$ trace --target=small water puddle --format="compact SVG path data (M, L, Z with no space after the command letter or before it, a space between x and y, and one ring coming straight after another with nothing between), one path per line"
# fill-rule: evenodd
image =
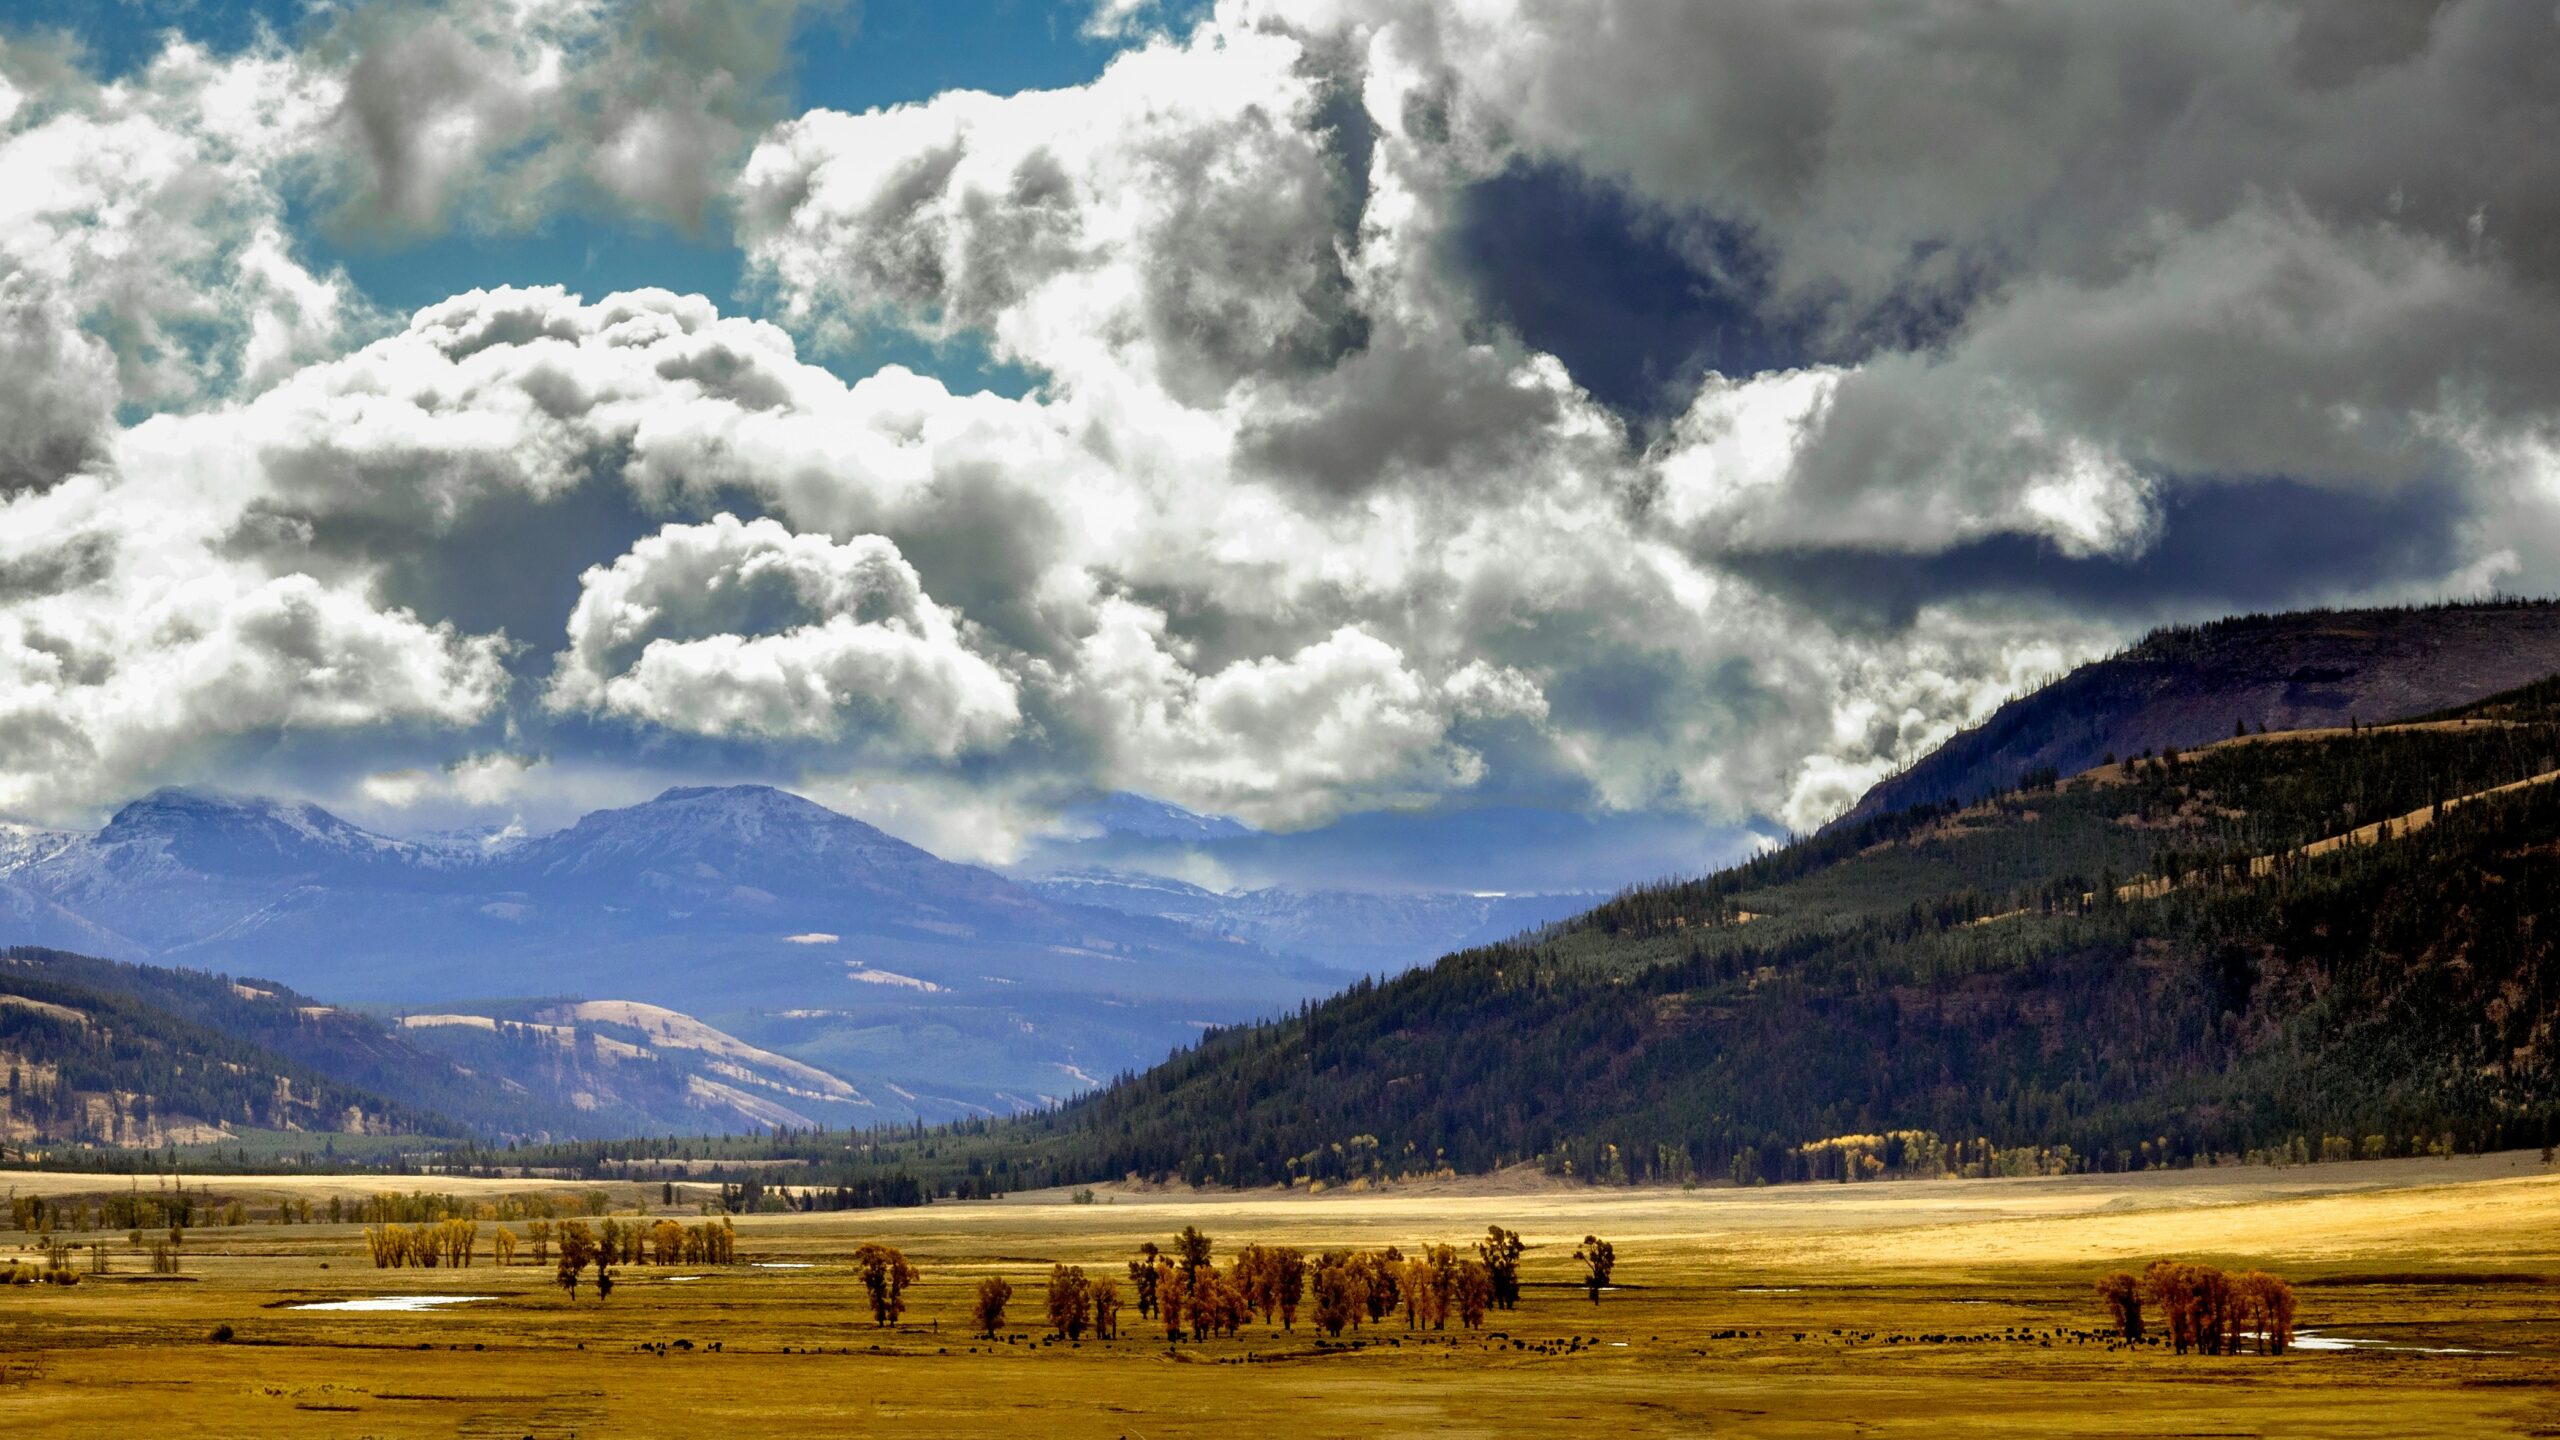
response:
M2290 1344L2293 1349L2316 1352L2343 1352L2360 1350L2435 1355L2501 1355L2515 1352L2461 1347L2438 1347L2392 1343L2385 1340L2328 1335L2306 1330L2296 1334Z
M497 1298L485 1295L394 1295L292 1305L288 1308L301 1311L346 1312L427 1312L441 1308Z

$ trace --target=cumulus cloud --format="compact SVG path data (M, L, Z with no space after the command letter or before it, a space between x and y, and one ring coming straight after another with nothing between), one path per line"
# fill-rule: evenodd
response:
M0 515L0 570L26 570L37 556L76 556L18 594L0 594L0 810L51 815L109 802L153 781L191 779L233 739L294 731L344 732L469 726L491 713L505 693L507 679L498 642L377 605L361 588L327 584L306 574L269 575L220 561L171 525L153 534L127 506L150 506L120 483L75 478L45 493L20 495Z
M705 525L669 525L608 567L587 571L547 697L550 707L616 714L699 735L819 740L845 739L944 758L1001 741L1021 720L1014 687L1007 676L967 646L958 617L934 603L893 543L873 535L842 543L794 533L769 518L744 523L724 513Z
M1426 797L1471 784L1481 773L1480 757L1447 741L1456 696L1499 687L1478 674L1456 687L1434 686L1414 672L1396 646L1351 625L1290 653L1244 660L1201 676L1168 643L1164 615L1122 600L1102 606L1100 623L1079 649L1073 705L1088 710L1091 729L1111 751L1104 774L1116 785L1147 787L1214 811L1287 824L1327 816L1348 804Z
M450 0L440 4L379 5L351 10L317 47L343 76L328 163L342 225L392 233L442 230L468 206L471 224L499 228L537 224L558 204L593 200L699 230L755 131L778 116L794 30L805 14L841 9L843 0Z
M339 346L359 305L341 276L318 274L294 257L277 173L297 152L327 103L292 57L270 46L223 60L185 43L172 44L142 71L109 86L92 83L39 39L0 42L0 251L0 380L13 398L0 422L0 492L46 484L103 458L120 406L179 407L258 386Z
M802 6L458 0L352 11L302 52L165 53L146 82L88 87L1 65L0 132L26 193L0 197L2 366L24 401L0 419L0 493L31 543L0 556L0 634L46 698L11 713L15 805L58 804L205 761L187 729L113 731L116 676L169 674L208 736L287 726L437 730L442 754L364 758L374 803L423 810L560 783L441 764L568 743L591 773L699 744L948 848L999 854L1078 795L1123 786L1277 827L1462 795L1817 823L2002 697L2162 619L2247 606L2547 583L2560 559L2556 408L2560 67L2547 8L2480 0L2414 8L2192 4L2033 10L1841 0L1670 7L1639 0L1228 0L1175 34L1174 7L1102 2L1085 13L1129 46L1086 85L782 118L773 95ZM376 327L341 280L296 260L277 176L305 175L345 224L399 234L598 206L692 223L729 205L766 321L670 292L476 291ZM964 394L896 366L848 381L809 360L876 326L975 339L1039 378L1028 395ZM2268 564L2235 565L2216 535L2306 513Z
M1007 355L1096 382L1128 370L1189 399L1209 401L1247 377L1325 368L1365 338L1348 268L1367 186L1368 118L1322 55L1285 34L1205 30L1186 45L1163 39L1119 58L1088 88L1002 97L964 91L857 116L820 110L779 127L759 143L740 182L741 224L753 257L795 315L847 326L894 318L931 330L988 329Z

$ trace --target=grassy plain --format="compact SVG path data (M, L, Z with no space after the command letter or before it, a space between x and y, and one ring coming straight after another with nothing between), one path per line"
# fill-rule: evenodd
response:
M1598 1191L1509 1176L1360 1193L1203 1195L1104 1189L1091 1205L1055 1193L913 1210L742 1218L738 1268L625 1268L611 1302L564 1299L541 1267L473 1269L375 1271L354 1226L249 1226L191 1232L182 1279L155 1279L115 1235L115 1273L71 1288L0 1287L0 1434L19 1436L874 1434L1075 1436L1479 1434L2560 1436L2560 1178L2529 1155L2141 1175L1736 1189ZM1493 1222L1525 1233L1524 1303L1478 1333L1406 1334L1398 1320L1338 1348L1253 1325L1240 1339L1171 1348L1131 1311L1117 1343L1042 1344L1041 1281L1059 1260L1114 1275L1137 1244L1195 1223L1218 1239L1220 1260L1249 1239L1320 1248L1472 1240ZM2301 1327L2361 1347L2218 1359L2117 1351L2073 1337L2098 1325L2091 1275L2167 1255L2279 1270L2301 1284ZM901 1245L924 1269L903 1325L873 1329L848 1257L866 1239ZM287 1308L316 1300L434 1292L495 1297L433 1313L329 1313ZM1620 1284L1595 1307L1575 1287L1574 1241L1593 1230L1617 1243ZM990 1343L967 1334L968 1295L990 1273L1015 1284L1010 1338ZM365 1180L205 1181L216 1193L249 1197L373 1189ZM60 1194L124 1187L88 1177L14 1174L0 1185Z

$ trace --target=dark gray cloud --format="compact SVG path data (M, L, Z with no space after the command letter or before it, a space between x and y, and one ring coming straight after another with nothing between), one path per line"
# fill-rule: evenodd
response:
M848 0L642 0L606 7L575 0L443 0L439 3L375 4L351 8L315 41L316 55L344 75L338 119L347 143L335 159L336 222L352 231L391 235L432 233L459 222L483 229L535 226L560 204L601 204L699 231L724 197L736 164L757 131L783 115L794 33L809 15L845 9Z
M1910 627L1924 605L1985 600L2051 605L2112 618L2129 631L2206 612L2297 609L2360 595L2434 594L2466 562L2466 525L2473 520L2459 491L2439 484L2412 484L2389 494L2344 493L2287 480L2248 479L2175 486L2162 504L2158 536L2139 554L2126 557L2064 554L2043 538L2002 534L1927 553L1856 549L1775 550L1722 556L1721 563L1835 626L1891 634Z
M1534 348L1556 356L1583 388L1633 421L1664 420L1685 407L1703 370L1744 375L1829 359L1814 348L1805 321L1779 313L1770 292L1767 258L1748 231L1696 214L1680 216L1562 164L1521 160L1464 191L1449 238L1453 262L1471 278L1488 313Z
M25 401L0 423L0 722L88 742L78 761L0 762L0 806L71 806L255 752L383 810L507 810L685 774L782 778L947 847L999 855L1080 795L1127 786L1285 829L1381 807L1565 807L1815 823L2015 688L2159 621L2243 607L2550 585L2559 571L2560 51L2549 6L2486 0L2413 7L2167 0L2151 5L1609 0L1232 0L1196 11L1113 7L1157 25L1086 85L791 117L780 100L802 4L454 0L354 8L299 48L172 56L130 91L8 79L8 163L58 193L0 239L14 265L0 368ZM711 228L729 206L764 324L701 297L534 288L456 297L399 325L297 259L286 195L315 182L341 225L384 237L637 216ZM966 395L895 367L849 378L809 362L882 325L971 344L1040 378L1023 396ZM134 722L130 696L167 691L171 718Z

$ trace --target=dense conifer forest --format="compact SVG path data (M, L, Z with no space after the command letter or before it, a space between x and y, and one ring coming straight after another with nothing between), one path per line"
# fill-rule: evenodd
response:
M1639 888L1542 937L1467 952L1268 1023L1215 1033L1160 1067L1046 1113L927 1131L799 1135L734 1151L805 1160L807 1182L828 1191L902 1177L931 1195L1134 1176L1206 1184L1321 1184L1528 1164L1601 1182L1844 1179L1895 1173L2044 1173L2246 1160L2275 1163L2545 1143L2560 1135L2560 978L2544 917L2560 897L2560 784L2511 785L2560 769L2560 682L2547 682L2415 725L2267 735L2252 731L2191 753L2120 757L2078 777L2044 776L1978 805L1929 804L1801 840L1709 878ZM601 1170L645 1159L647 1144L549 1152L547 1159Z
M0 1057L7 1073L0 1100L0 1133L49 1135L85 1144L145 1145L198 1126L233 1124L269 1129L413 1131L443 1123L278 1052L274 1044L332 1052L365 1068L360 1052L372 1027L300 1012L294 1005L253 1005L228 978L125 966L52 952L11 950L0 957Z

